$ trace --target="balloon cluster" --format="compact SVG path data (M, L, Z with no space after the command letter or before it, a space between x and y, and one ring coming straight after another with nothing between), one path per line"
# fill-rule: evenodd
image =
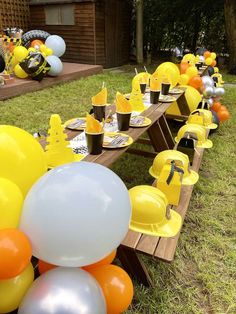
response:
M60 74L63 69L63 65L60 59L61 56L65 53L66 47L65 43L62 37L55 35L51 35L43 42L42 40L36 39L31 42L31 46L27 49L26 47L22 46L17 46L13 51L14 73L19 78L27 78L28 76L34 79L39 81L47 74L51 76L56 76Z
M203 101L199 101L203 106L213 110L212 107L214 103L218 104L220 98L224 95L225 91L223 87L224 82L220 73L218 67L216 67L216 53L212 52L205 50L207 51L201 51L202 55L186 54L183 58L180 64L180 77L178 83L182 85L186 85L191 86L197 90L203 97ZM223 105L223 109L217 113L219 120L223 122L229 119L229 113ZM207 68L208 75L202 76L198 75L198 71L200 67L204 66L204 63ZM220 109L217 105L214 108ZM192 110L197 108L191 108Z
M82 312L86 307L86 314L121 313L127 309L133 298L133 284L126 272L120 268L111 264L116 254L116 250L128 231L131 213L129 194L124 184L118 176L110 170L98 164L85 162L75 162L64 165L47 172L45 153L38 142L28 133L18 128L11 126L0 126L0 248L0 313L8 313L18 308L18 314L38 313L43 314L75 313ZM34 281L34 270L30 261L32 255L39 259L39 273L44 274Z

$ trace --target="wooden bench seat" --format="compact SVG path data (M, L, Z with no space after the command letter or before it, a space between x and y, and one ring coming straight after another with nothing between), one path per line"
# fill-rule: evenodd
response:
M166 262L170 262L173 261L181 231L174 237L168 238L150 236L130 230L129 230L125 238L122 242L121 246L121 250L125 251L128 256L127 250L133 251L133 254L140 253L148 255ZM178 207L172 206L172 209L174 209L181 215L183 222L189 205L194 186L182 186L180 200ZM197 149L197 152L195 152L194 157L193 164L191 168L198 173L200 167L203 155L204 149ZM149 275L145 278L144 278L147 271L142 263L143 270L138 272L140 272L137 279L145 285L152 285L152 281ZM136 262L137 263L141 262L138 256ZM134 268L138 266L133 263ZM123 265L124 267L127 265ZM122 263L122 256L121 261ZM137 278L137 272L136 275Z

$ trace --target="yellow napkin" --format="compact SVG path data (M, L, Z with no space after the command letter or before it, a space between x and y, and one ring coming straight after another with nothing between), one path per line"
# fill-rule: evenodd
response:
M101 133L103 130L103 128L99 121L95 119L92 115L88 114L87 113L86 120L86 130L84 130L88 133Z
M128 113L132 112L132 107L130 103L121 93L117 92L116 97L116 111L122 113Z
M150 79L150 90L155 91L160 90L161 88L161 82L160 77L159 79L156 75L152 75Z
M102 105L107 104L107 89L105 86L98 94L92 97L92 104L95 105Z
M136 82L133 86L132 91L130 95L130 99L129 101L131 105L132 109L132 111L136 111L141 112L145 110L145 107L142 98L143 97L140 89L140 85L139 82Z

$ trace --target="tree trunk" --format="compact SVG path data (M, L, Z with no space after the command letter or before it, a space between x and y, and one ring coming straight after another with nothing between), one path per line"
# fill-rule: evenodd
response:
M137 59L137 63L143 63L143 0L137 0L136 3L136 49Z
M229 66L231 69L233 65L236 65L236 4L235 0L225 0L224 3L225 23L226 29L226 33L229 51L230 56L229 59Z

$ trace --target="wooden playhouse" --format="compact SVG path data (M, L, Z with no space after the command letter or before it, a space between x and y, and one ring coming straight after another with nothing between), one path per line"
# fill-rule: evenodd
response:
M67 45L66 53L63 57L63 60L69 62L93 64L100 64L107 68L114 67L127 63L129 61L130 45L130 32L131 10L130 1L126 0L34 0L30 0L30 29L39 29L44 30L52 34L56 34L63 37Z

